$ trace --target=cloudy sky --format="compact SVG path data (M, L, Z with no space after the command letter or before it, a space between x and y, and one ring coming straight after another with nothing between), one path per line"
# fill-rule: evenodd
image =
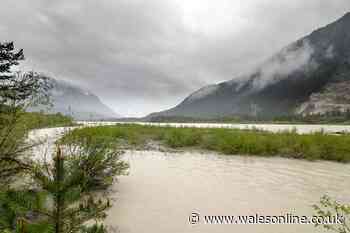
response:
M39 0L1 0L0 17L0 41L14 40L17 47L24 49L26 60L22 68L46 73L58 79L68 80L92 91L117 112L125 116L141 116L154 111L164 110L177 104L189 94L205 85L232 79L255 66L289 43L339 18L350 10L350 0L248 0L241 1L229 0L61 0L57 1Z

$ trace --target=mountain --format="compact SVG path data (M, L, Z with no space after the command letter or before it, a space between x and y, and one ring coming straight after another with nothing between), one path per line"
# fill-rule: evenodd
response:
M71 116L77 120L99 120L115 118L121 117L111 109L101 102L101 101L97 96L90 92L81 88L64 81L58 80L52 78L48 78L48 82L51 87L50 92L49 90L51 106L36 106L31 108L30 111L42 111L50 113L55 113L59 112L65 115Z
M235 78L229 81L205 87L195 92L174 108L162 112L150 114L147 119L162 117L175 117L213 118L227 116L252 116L271 117L294 114L308 114L325 113L329 111L350 111L350 105L350 81L350 13L348 13L335 22L317 30L289 45L265 61L251 72Z

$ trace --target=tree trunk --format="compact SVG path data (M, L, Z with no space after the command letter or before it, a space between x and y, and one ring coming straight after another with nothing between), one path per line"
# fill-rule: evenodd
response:
M56 187L55 204L56 208L56 212L55 217L56 217L55 222L55 233L63 233L63 227L61 217L61 211L64 207L64 200L62 196L62 188L61 188L64 178L64 158L62 157L62 153L60 148L58 146L57 150L57 154L55 163L56 171L55 177Z

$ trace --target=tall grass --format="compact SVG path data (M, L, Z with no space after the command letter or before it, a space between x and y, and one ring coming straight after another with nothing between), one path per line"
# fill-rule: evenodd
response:
M52 114L46 114L38 112L23 112L20 119L23 124L29 129L34 129L41 128L54 127L69 126L74 125L73 119L71 117L65 116L60 113Z
M115 141L116 143L125 142L131 147L136 146L145 146L148 141L159 141L166 146L173 148L182 148L191 147L219 152L228 155L237 155L276 156L312 160L326 160L344 162L350 162L350 135L328 135L321 132L305 135L300 135L295 132L286 132L274 133L255 130L223 129L183 128L145 126L130 124L125 125L123 124L114 126L105 126L77 129L73 131L63 139L68 140L72 137L91 137Z

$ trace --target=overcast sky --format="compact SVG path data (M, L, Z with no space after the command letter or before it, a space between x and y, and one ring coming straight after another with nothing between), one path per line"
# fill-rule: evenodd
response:
M350 10L350 0L344 0L202 0L61 0L57 1L39 0L1 0L0 17L0 41L14 40L17 47L24 49L26 60L22 68L46 73L58 79L64 79L80 85L98 95L102 101L124 116L141 116L154 111L164 110L177 104L192 92L206 85L232 79L255 66L286 45L318 28L338 19Z

